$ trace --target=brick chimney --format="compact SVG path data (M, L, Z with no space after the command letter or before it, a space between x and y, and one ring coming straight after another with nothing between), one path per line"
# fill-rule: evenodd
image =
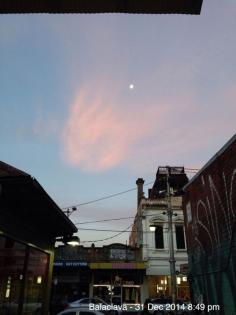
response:
M138 207L140 202L143 197L143 185L145 181L144 182L143 178L139 178L136 180L137 190L137 209Z

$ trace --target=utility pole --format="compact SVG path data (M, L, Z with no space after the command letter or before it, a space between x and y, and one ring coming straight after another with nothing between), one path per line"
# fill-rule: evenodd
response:
M171 204L170 184L169 182L170 172L170 166L166 166L167 174L166 178L167 186L167 205L168 225L168 232L169 240L170 260L169 258L170 265L171 285L171 289L172 303L176 304L176 277L175 262L176 262L174 254L173 234L172 220L173 212Z

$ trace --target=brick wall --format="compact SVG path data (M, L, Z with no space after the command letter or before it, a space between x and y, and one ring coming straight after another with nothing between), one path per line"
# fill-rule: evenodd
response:
M203 299L206 304L220 304L221 308L220 314L236 314L236 295L235 291L236 283L236 271L235 248L236 244L235 239L236 229L235 225L236 215L236 134L227 146L211 161L187 187L185 191L185 195L183 200L186 234L188 248L190 272L190 278L192 282L193 299L198 300Z

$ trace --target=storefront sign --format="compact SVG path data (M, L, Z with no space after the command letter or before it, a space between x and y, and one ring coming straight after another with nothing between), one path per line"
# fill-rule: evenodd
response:
M54 266L57 267L87 267L88 265L88 263L86 262L77 261L73 260L69 261L70 260L66 261L58 261L54 262Z
M143 263L90 263L90 269L145 269L145 264Z
M129 250L125 249L110 249L110 259L117 260L126 260L124 259L130 260L134 260L135 256L134 255L134 251Z

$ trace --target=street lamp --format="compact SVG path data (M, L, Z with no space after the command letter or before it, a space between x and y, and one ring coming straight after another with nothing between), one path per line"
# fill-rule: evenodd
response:
M67 244L73 246L78 246L80 244L80 240L78 236L71 236L71 237L68 241L67 239Z
M57 241L64 242L62 243L67 244L73 246L78 246L80 244L80 240L78 236L72 235L68 235L54 239Z
M154 232L156 229L157 228L153 225L150 225L149 229L150 227L150 231Z

